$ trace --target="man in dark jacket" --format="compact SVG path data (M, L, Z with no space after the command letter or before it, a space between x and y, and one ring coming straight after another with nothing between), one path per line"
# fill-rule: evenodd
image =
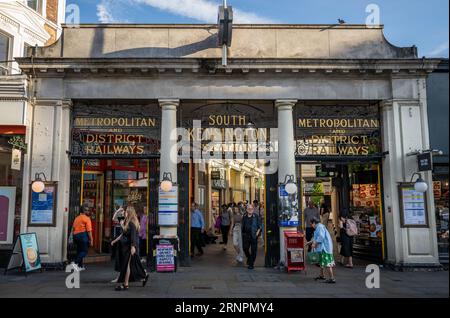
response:
M243 250L247 258L248 269L253 269L257 253L257 243L258 237L261 232L261 222L259 217L255 214L252 206L247 207L247 212L244 216L242 220L242 232L243 246Z

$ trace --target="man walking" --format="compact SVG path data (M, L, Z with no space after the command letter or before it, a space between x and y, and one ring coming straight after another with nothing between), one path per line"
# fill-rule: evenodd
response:
M242 229L243 249L246 256L247 260L248 269L253 269L257 253L257 243L258 237L261 232L261 225L260 218L254 214L254 210L252 206L247 207L247 214L243 216L242 223Z
M202 243L201 238L201 234L205 229L205 224L203 216L201 212L197 203L193 203L191 210L191 257L194 257L195 248L196 246L199 252L196 256L202 256L203 254Z
M315 218L320 220L319 210L315 207L314 203L311 199L308 203L308 207L304 209L304 223L306 227L305 229L306 239L307 242L311 241L313 237L314 233L314 229L312 226L311 221L314 217ZM312 246L308 246L308 251L310 251Z

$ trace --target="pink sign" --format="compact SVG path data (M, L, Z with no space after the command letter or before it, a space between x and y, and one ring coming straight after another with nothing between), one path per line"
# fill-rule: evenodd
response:
M175 270L175 266L174 249L173 245L167 244L160 244L162 245L157 245L156 250L156 268L157 272L164 272L173 271Z
M0 241L7 241L8 229L9 203L9 198L3 195L0 195Z

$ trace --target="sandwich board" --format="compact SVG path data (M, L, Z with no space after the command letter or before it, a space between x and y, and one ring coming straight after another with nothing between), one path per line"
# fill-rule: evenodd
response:
M10 257L9 261L4 274L6 275L8 271L19 268L22 269L25 274L37 270L42 270L40 255L39 250L37 237L36 233L23 233L18 236L15 241L13 250Z

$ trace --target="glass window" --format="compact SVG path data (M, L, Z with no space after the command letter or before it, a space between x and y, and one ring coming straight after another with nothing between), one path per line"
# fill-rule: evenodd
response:
M27 5L34 10L40 13L40 12L42 5L42 0L27 0Z
M7 67L9 58L9 52L11 41L11 37L5 34L0 32L0 74L5 74L6 70L4 69Z

